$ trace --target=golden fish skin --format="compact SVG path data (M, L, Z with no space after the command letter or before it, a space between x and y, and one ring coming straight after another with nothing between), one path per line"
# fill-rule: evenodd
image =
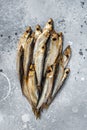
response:
M34 65L31 65L30 68L28 76L28 78L27 82L29 95L32 103L33 107L36 107L39 95L38 96L38 91L36 83L36 74L35 70Z
M35 40L37 40L37 39L42 32L41 28L39 24L37 24L35 28Z
M27 81L25 77L23 77L23 84L22 91L23 95L27 98L30 104L32 105L32 104L29 93L28 88Z
M61 84L59 82L61 81L64 73L64 69L68 63L68 62L70 58L71 53L71 49L69 45L65 50L63 55L62 56L61 60L60 58L59 66L59 70L58 75L56 79L53 91L52 96L55 95L56 91L56 88L58 92L58 86L57 88L58 84Z
M51 100L53 100L53 99L60 88L62 86L59 84L63 84L61 83L62 79L64 81L67 76L69 74L67 74L65 78L64 74L65 76L65 72L68 72L64 70L66 70L70 71L70 69L64 69L67 65L69 61L71 54L71 50L70 46L67 46L65 50L64 51L63 55L61 57L59 62L59 66L56 79L55 78L55 82L53 90L51 97L50 101ZM64 80L63 79L64 76Z
M19 40L17 49L19 50L21 46L24 48L24 46L28 37L29 37L32 31L30 26L28 27L27 27L25 32L23 34Z
M49 67L48 71L47 71L44 85L42 93L39 101L37 107L37 109L41 109L39 108L44 106L42 105L44 104L48 101L47 100L51 93L53 84L54 75L55 69L54 71L53 67ZM55 68L55 67L54 66L54 68Z
M64 51L63 56L63 61L62 61L64 64L64 69L66 67L70 59L71 55L71 49L69 44Z
M24 76L23 82L23 86L22 91L24 95L28 100L32 107L32 110L36 117L37 118L41 117L40 116L40 112L38 110L37 112L36 106L38 101L39 95L36 83L36 75L34 66L33 63L30 67L28 75L28 76L27 80Z
M20 52L20 51L21 46L23 50L24 48L24 46L26 43L27 38L30 36L31 32L32 31L30 26L26 28L26 30L21 37L18 43L17 50L17 54L16 58L17 56L16 60L17 58L16 63L16 67L18 74L19 72L19 66Z
M47 107L51 104L51 103L55 97L61 87L68 76L70 71L70 70L71 69L68 68L64 69L64 72L62 78L57 86L57 88L54 95L53 93L52 95L48 100L47 105L46 103Z
M42 42L43 43L45 39L45 43L46 42L49 36L51 31L53 28L53 20L51 19L49 19L44 28L42 33L41 34L41 29L40 25L36 25L35 31L36 30L37 30L35 36L36 36L36 38L38 33L42 35L39 35L39 36L35 44L34 54L38 48L39 41L40 42ZM47 39L46 40L46 38L47 38Z
M35 66L36 75L37 79L37 85L40 86L41 86L42 75L43 69L44 57L46 49L46 43L48 39L50 34L49 33L47 30L45 31L40 35L36 41L35 45L33 58Z
M35 45L33 58L35 66L36 73L37 79L37 84L40 88L41 84L43 70L44 57L46 49L46 44L50 34L50 32L53 28L53 20L51 19L49 19L44 28L43 31L36 41Z
M22 46L21 46L18 52L17 61L17 70L20 82L21 87L21 89L23 85L23 81L24 71L23 65L24 59L24 50Z
M47 30L48 31L52 31L53 29L53 19L51 17L47 22L44 28L43 27L43 31Z
M45 62L44 73L44 77L46 72L46 71L49 66L53 65L56 61L56 59L57 59L61 49L62 43L62 34L61 36L57 36L59 35L55 32L53 32L51 36L49 47L46 58Z
M71 56L71 50L70 46L67 46L63 53L63 34L61 33L57 33L54 29L54 24L52 19L50 18L46 23L43 29L42 30L40 26L38 23L35 27L34 32L32 31L31 27L27 27L26 31L24 32L19 41L17 49L17 69L19 77L21 87L23 95L26 97L30 104L33 112L36 117L36 118L40 118L42 112L44 108L47 109L54 99L61 88L66 78L68 77L70 70L69 68L66 68L67 65Z
M33 43L34 39L34 38L35 37L31 36L27 39L25 46L24 44L24 63L23 61L24 69L24 74L26 78L28 76L29 68L32 62L33 54L34 42Z
M32 33L28 38L24 46L24 73L26 78L28 76L29 68L31 64L33 61L33 51L35 43L36 40L41 33L41 29L40 25L36 25L35 30L36 31Z

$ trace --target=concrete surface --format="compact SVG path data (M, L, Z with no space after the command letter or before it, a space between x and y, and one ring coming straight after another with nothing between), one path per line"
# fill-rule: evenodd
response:
M0 0L0 130L83 130L87 130L87 0L48 0L50 1L42 0ZM22 95L21 90L17 76L16 69L16 51L18 39L25 29L27 25L31 25L33 29L37 23L43 27L45 23L51 16L54 20L55 26L56 31L62 31L64 34L64 49L70 43L72 50L72 57L70 61L69 66L71 68L71 72L69 77L61 90L52 104L48 110L43 112L41 120L36 120L32 112L29 104L25 97Z

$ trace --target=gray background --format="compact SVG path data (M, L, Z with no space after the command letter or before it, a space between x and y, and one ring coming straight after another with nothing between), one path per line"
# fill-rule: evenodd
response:
M0 72L0 126L0 130L83 130L87 130L87 0L48 0L50 1L42 0L0 0ZM17 43L19 38L27 26L30 25L34 30L35 24L39 24L43 27L46 22L50 17L53 18L55 26L55 30L59 32L62 31L64 35L64 49L70 43L72 50L72 56L70 62L68 66L70 67L71 71L70 75L63 87L52 104L48 110L43 112L42 115L41 120L36 120L33 114L30 106L27 100L22 94L21 90L16 71L16 53Z

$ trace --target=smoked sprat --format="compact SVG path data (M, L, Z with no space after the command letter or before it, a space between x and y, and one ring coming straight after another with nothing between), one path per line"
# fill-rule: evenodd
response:
M30 26L26 28L25 32L23 34L20 39L18 43L17 52L17 61L16 63L18 75L21 87L22 92L29 102L32 108L32 110L36 118L40 118L42 110L45 109L47 109L54 99L58 93L64 82L67 77L68 77L70 70L71 69L67 68L68 63L71 56L71 49L69 44L63 52L63 36L62 32L59 33L54 30L54 23L52 19L53 18L50 18L45 25L43 29L42 30L39 24L35 26L35 30L33 31Z

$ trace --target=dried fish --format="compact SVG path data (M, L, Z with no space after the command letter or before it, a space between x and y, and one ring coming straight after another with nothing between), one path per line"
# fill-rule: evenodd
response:
M39 95L36 83L36 75L34 66L33 63L30 67L28 75L28 76L27 80L24 76L23 83L23 88L22 89L23 93L28 100L32 107L32 109L37 119L40 115L40 113L41 112L37 111L36 106L38 101Z
M62 44L62 35L58 36L59 35L55 32L53 32L51 36L49 48L47 54L47 56L45 62L44 73L44 77L46 72L46 71L49 66L53 65L56 61L56 59L57 59L62 47L61 48Z
M30 35L32 31L30 26L26 28L26 30L21 37L18 43L18 45L17 49L19 50L21 46L24 48L24 46L26 42L26 41Z
M49 32L45 31L38 37L38 38L35 45L34 54L34 61L36 73L38 84L38 86L41 86L42 74L43 70L43 66L44 58L46 47L46 43L48 39L49 35Z
M32 62L33 56L33 51L35 43L36 40L41 33L41 29L40 25L36 25L35 29L35 33L33 32L28 38L24 46L24 73L26 77L28 76L29 68Z
M33 43L34 39L34 38L35 37L31 36L27 39L25 46L24 44L24 60L23 64L24 68L24 74L26 78L28 76L29 68L32 62L33 54L34 42Z
M26 28L26 30L21 37L18 43L17 52L17 56L16 60L17 58L16 63L16 68L19 76L19 69L20 65L19 67L20 54L21 51L19 51L24 49L24 46L26 43L27 38L30 36L31 32L32 31L30 26Z
M36 118L40 118L41 112L43 109L44 108L48 108L51 103L55 97L65 80L68 76L70 71L70 69L66 67L69 61L71 54L71 50L70 46L67 46L63 53L63 34L61 33L57 33L54 29L53 24L53 20L50 18L43 29L41 29L40 25L37 24L35 28L34 33L31 28L32 27L28 27L21 37L18 44L17 51L17 69L19 77L21 87L23 95L27 98L32 108L32 110Z
M32 103L33 107L36 107L39 95L38 96L38 91L36 83L36 75L34 65L31 65L30 68L28 75L28 79L27 82L29 95Z
M61 80L57 86L57 88L55 94L51 94L53 95L49 98L47 103L46 105L47 109L48 107L51 103L55 97L58 92L58 91L63 84L66 78L68 77L70 70L71 69L67 68L64 70L63 76Z
M61 81L64 73L64 69L68 63L68 62L70 58L71 53L71 49L69 45L65 50L63 55L61 59L60 58L59 66L58 75L56 79L56 80L53 91L52 96L53 97L55 95L56 91L60 90L59 89L57 86L59 85L57 84L61 84L59 82Z
M52 28L53 24L52 26L53 22L51 18L49 21L51 22L47 23L42 34L40 35L36 41L35 47L34 50L34 58L33 56L34 60L33 58L34 61L36 73L37 79L38 84L37 82L37 84L40 88L41 84L43 69L44 58L46 49L46 44L49 37L50 33L49 31L53 29Z
M63 61L62 61L64 65L64 69L66 67L70 59L71 53L71 49L69 44L64 51L63 56Z
M50 104L52 101L60 88L62 83L62 85L68 74L68 73L70 71L70 69L64 69L67 65L69 61L71 55L71 49L70 46L69 46L65 49L64 54L61 57L59 62L59 66L58 66L58 73L57 73L57 77L56 78L52 94L51 96L51 98L48 99L48 101L49 103L46 104ZM66 71L66 70L68 70ZM66 73L67 72L67 73Z
M54 78L55 66L50 66L47 71L44 85L42 93L40 99L38 103L37 108L38 109L41 107L45 106L45 102L46 103L48 98L50 95L52 90L53 82Z

